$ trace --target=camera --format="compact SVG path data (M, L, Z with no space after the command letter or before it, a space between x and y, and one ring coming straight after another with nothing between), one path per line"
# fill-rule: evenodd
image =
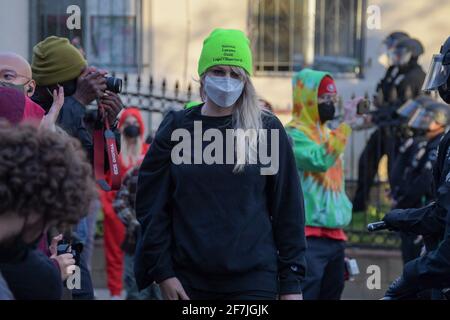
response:
M58 245L57 248L57 254L58 256L69 253L72 254L75 261L75 265L79 266L80 264L81 254L83 250L84 246L82 242L74 236L72 236L72 241L70 242L66 240L61 241Z
M122 92L122 83L123 83L122 79L117 78L113 77L105 77L106 82L107 90L115 93L118 94Z
M370 113L370 101L367 99L362 99L357 105L357 114L360 115L366 115Z

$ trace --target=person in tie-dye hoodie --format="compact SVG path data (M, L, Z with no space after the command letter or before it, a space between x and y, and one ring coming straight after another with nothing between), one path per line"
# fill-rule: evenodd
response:
M344 286L345 260L345 243L347 239L343 229L351 222L352 206L345 192L345 185L343 155L347 140L351 133L351 128L343 122L336 130L331 130L327 125L335 116L335 106L337 102L337 93L336 86L332 77L329 73L316 71L309 69L304 69L293 77L293 119L287 126L286 130L292 139L296 162L303 189L305 205L307 246L306 254L307 266L307 272L303 287L303 293L306 300L340 299Z

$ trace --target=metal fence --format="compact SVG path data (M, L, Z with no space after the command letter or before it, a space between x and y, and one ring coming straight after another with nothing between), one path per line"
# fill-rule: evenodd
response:
M112 76L123 78L123 86L122 99L126 106L137 106L144 114L149 133L154 133L165 114L170 110L182 109L187 102L200 99L193 89L194 84L190 83L183 87L179 81L168 82L167 78L156 82L152 76L121 74L113 73ZM400 240L396 233L382 232L371 234L365 229L368 223L381 220L390 209L390 204L386 192L389 186L387 179L386 168L383 168L376 177L370 193L369 209L364 212L355 213L351 224L346 229L350 246L386 248L398 248ZM346 185L349 198L353 199L357 183L358 160L361 152L375 128L362 128L354 131L348 143L346 157ZM381 164L382 168L386 166Z
M155 81L153 75L120 74L113 72L111 76L123 79L123 88L121 96L123 101L126 106L136 106L143 112L149 134L154 133L165 114L171 110L181 110L185 104L191 101L191 99L198 99L198 94L193 94L193 83L188 83L184 88L178 80L172 83L165 79L159 81Z

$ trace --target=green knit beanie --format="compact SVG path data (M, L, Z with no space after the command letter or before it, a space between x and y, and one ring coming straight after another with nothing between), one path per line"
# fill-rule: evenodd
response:
M204 42L202 51L199 62L198 72L201 77L210 67L217 65L224 65L242 67L250 76L253 70L252 55L250 47L250 41L242 31L226 29L215 29Z
M88 64L78 49L70 43L68 39L51 36L39 43L33 48L32 67L33 78L38 86L45 86L52 85L75 79L80 75L82 71Z

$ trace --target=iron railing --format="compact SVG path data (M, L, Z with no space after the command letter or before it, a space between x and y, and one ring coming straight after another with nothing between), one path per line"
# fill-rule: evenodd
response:
M193 85L189 82L185 87L177 80L170 84L166 78L158 81L151 75L141 75L111 72L111 76L123 79L123 89L121 95L123 103L127 106L137 106L144 114L144 118L146 122L149 133L154 133L165 114L170 110L179 110L183 108L185 104L191 101L191 99L199 99L197 94L193 94Z

